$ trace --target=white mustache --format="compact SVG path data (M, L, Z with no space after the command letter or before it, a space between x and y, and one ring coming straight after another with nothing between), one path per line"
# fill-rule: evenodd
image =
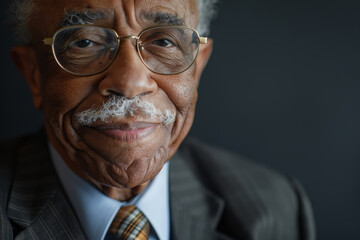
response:
M106 123L110 117L116 118L120 118L138 115L142 116L149 120L160 120L163 125L167 125L175 121L175 113L168 109L161 110L155 107L153 103L143 100L138 96L134 98L130 99L125 98L120 96L113 95L105 102L104 102L100 109L88 109L83 111L76 114L75 117L78 123L82 125L89 126L99 120Z

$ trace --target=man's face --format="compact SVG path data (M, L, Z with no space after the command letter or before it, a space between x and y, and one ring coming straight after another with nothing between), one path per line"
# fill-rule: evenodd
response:
M132 40L128 39L121 42L117 57L107 70L92 76L76 76L66 72L58 66L51 53L50 46L38 45L34 54L33 67L19 67L24 74L33 92L35 105L43 110L45 128L49 139L70 167L78 174L95 184L106 185L121 188L135 187L152 179L161 169L164 163L173 155L191 127L197 98L197 87L201 71L206 62L211 50L211 46L201 46L198 59L187 71L176 75L161 75L151 72L141 61ZM46 37L51 37L64 20L64 14L71 11L82 12L86 9L90 11L99 11L104 14L92 21L92 24L113 28L120 36L129 35L138 35L143 29L169 23L169 15L175 21L183 21L184 25L195 28L197 21L196 1L188 0L162 0L158 1L140 0L81 0L73 1L67 0L59 1L37 0L39 11L30 23L30 29L37 42ZM97 110L113 96L119 96L125 99L138 99L153 104L156 109L161 112L167 111L175 114L174 122L164 123L160 117L149 118L141 112L121 117L110 117L104 120L98 119L90 124L80 124L77 115L89 109ZM13 51L16 55L16 47ZM32 60L26 60L28 64Z

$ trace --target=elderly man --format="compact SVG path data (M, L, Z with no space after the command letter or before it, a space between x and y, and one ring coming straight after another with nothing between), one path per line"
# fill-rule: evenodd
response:
M292 179L248 162L229 153L212 148L194 140L185 141L179 149L192 124L196 104L199 79L212 50L212 41L205 37L213 10L214 1L200 0L75 0L13 0L10 9L16 36L22 45L11 48L11 54L15 64L26 80L31 90L35 107L44 112L44 128L40 133L1 143L0 235L2 239L239 239L271 239L276 240L315 239L311 208L300 186Z

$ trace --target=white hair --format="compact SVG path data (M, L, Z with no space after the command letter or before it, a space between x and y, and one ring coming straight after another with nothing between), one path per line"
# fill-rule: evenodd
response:
M34 1L35 0L11 0L8 11L8 18L9 22L12 26L13 33L15 40L17 40L19 44L27 44L31 42L31 34L28 30L28 22L32 15L39 11ZM197 28L200 35L208 35L210 32L210 21L215 17L216 13L216 4L219 0L196 0L198 5L199 17Z
M138 96L132 99L127 98L115 95L111 95L107 101L103 103L101 107L96 109L92 108L88 109L76 114L76 118L77 122L81 125L90 126L99 120L106 123L112 118L117 118L132 117L136 116L141 117L145 119L152 120L156 120L160 122L164 125L167 125L175 121L176 113L168 109L159 109L152 103L144 100Z

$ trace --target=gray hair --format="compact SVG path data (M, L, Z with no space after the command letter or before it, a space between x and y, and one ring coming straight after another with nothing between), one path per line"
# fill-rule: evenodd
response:
M12 26L12 29L15 40L20 44L27 44L31 42L31 34L28 30L28 22L32 15L39 11L36 5L33 0L11 0L8 11L8 18L9 22ZM210 22L215 16L217 12L216 8L216 4L219 0L196 0L198 5L199 19L197 29L200 35L208 35L210 32Z
M210 33L210 23L212 19L216 16L217 12L216 4L219 0L197 0L198 10L199 14L199 18L198 22L197 29L200 35L209 35Z

